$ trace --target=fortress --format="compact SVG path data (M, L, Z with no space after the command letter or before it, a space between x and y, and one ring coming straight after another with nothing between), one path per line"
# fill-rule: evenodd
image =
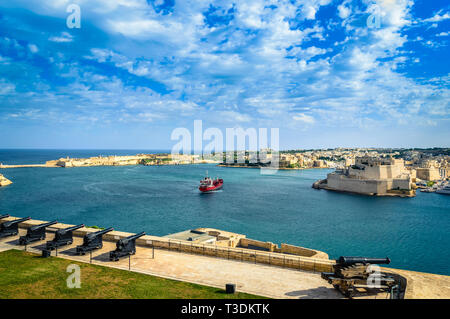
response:
M397 159L389 157L385 158L377 158L366 156L355 158L355 164L328 174L327 179L316 182L313 186L314 188L357 193L369 195L388 196L399 196L408 197L415 196L415 192L413 185L414 172L405 168L403 159Z

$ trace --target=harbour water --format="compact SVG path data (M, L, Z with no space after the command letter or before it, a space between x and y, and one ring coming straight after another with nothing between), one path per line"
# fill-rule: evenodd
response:
M283 242L326 251L332 259L342 255L359 255L371 257L391 257L391 267L450 275L450 196L417 192L416 198L392 198L363 196L311 189L312 182L326 176L328 169L299 170L282 170L274 175L261 175L258 169L218 167L214 165L184 165L179 166L143 166L64 168L17 168L0 170L14 184L0 189L0 214L7 213L16 216L31 216L36 219L49 220L55 219L65 223L94 225L106 227L112 226L119 230L132 232L145 231L149 234L163 235L197 227L211 227L245 234L250 238L277 243ZM135 154L148 151L124 151L100 150L78 151L52 150L0 150L0 162L7 164L36 164L64 156L79 157L114 154L119 155ZM223 190L210 194L200 194L196 187L207 169L211 177L220 176L225 180Z

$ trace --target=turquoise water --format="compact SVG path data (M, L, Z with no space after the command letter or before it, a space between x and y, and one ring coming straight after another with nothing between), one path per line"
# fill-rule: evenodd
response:
M258 169L226 168L210 165L189 165L185 166L147 166L63 168L35 168L5 169L0 172L13 181L13 185L0 189L0 212L46 220L56 219L65 223L82 223L107 227L112 226L119 230L134 232L145 231L150 234L163 235L197 227L211 227L245 234L251 238L278 243L284 242L326 251L333 259L342 255L360 255L374 257L391 257L391 267L450 275L450 196L417 192L416 198L389 198L371 197L315 190L310 187L314 181L325 176L330 170L323 169L294 171L280 171L275 175L261 175ZM32 163L34 158L39 157L40 161L54 159L56 154L76 156L82 151L33 151L0 151L0 163ZM211 194L198 194L197 185L207 169L210 175L224 178L224 190ZM92 151L92 155L101 154L105 151ZM112 154L123 154L117 150Z

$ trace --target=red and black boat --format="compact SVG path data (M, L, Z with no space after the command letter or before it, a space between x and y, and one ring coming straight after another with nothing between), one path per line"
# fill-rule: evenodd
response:
M207 193L215 191L221 189L223 185L223 179L219 178L213 179L207 176L202 180L200 182L199 190L203 193Z

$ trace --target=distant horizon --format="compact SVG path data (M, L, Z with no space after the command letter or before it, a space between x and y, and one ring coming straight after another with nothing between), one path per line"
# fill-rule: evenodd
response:
M151 148L4 148L0 147L0 150L56 150L61 151L59 150L77 151L75 150L83 151L88 150L97 151L104 151L102 150L111 151L117 150L120 151L152 151L171 152L171 149ZM365 147L344 147L338 146L336 147L312 148L285 148L278 150L281 151L304 150L323 150L346 149L363 149L386 150L417 149L449 149L450 146L443 146L421 147ZM196 153L201 152L201 150L195 150L192 152Z

